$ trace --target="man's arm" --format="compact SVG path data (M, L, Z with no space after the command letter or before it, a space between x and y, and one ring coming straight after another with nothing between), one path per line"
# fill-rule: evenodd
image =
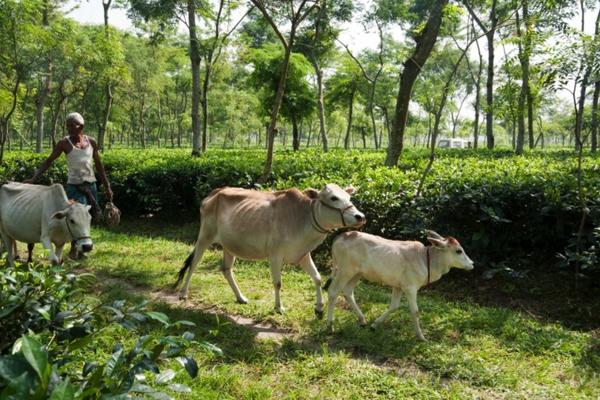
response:
M108 181L105 169L101 160L96 141L93 139L88 137L88 139L93 148L93 157L96 169L100 176L104 189L106 195L109 202L113 202L113 193L111 189L109 181Z
M61 154L64 150L64 147L62 141L59 141L55 146L52 152L36 171L31 179L23 181L25 183L35 183L44 173Z

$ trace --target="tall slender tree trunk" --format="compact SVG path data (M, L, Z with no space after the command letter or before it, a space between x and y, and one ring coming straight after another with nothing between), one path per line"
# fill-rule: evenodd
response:
M592 105L591 138L591 149L592 153L596 153L598 146L598 106L600 95L600 80L595 82Z
M525 137L525 106L528 90L529 61L528 48L526 42L528 33L522 34L521 23L518 10L516 11L516 29L518 37L518 55L521 65L522 81L521 88L518 100L517 118L518 122L518 130L515 153L520 155L523 154ZM525 22L525 15L527 12L527 0L524 0L523 5L523 19Z
M404 63L404 68L401 76L399 89L397 97L394 121L386 158L385 165L390 166L396 166L402 151L404 136L408 114L408 108L414 84L421 70L428 58L436 42L442 20L443 10L449 0L440 0L434 5L427 22L421 32L416 38L416 45L414 53Z
M205 74L201 96L200 102L202 110L202 142L201 146L202 148L202 152L206 151L207 147L208 119L208 93L210 80L211 70L210 62L206 62L205 70Z
M43 145L44 133L44 110L50 91L52 78L53 68L51 57L48 53L45 74L42 86L39 91L36 100L36 152L41 154ZM44 29L48 29L49 25L50 4L49 0L44 1L43 17L42 24Z
M201 149L201 138L199 114L200 92L200 63L201 59L197 34L196 15L195 0L187 0L188 23L189 31L190 50L189 55L191 63L192 77L192 156L199 156Z
M102 122L98 134L98 146L100 150L104 150L104 144L106 132L107 129L113 102L112 85L110 77L105 86L105 101L103 113ZM108 41L109 31L108 12L111 6L112 0L103 0L104 22L105 35Z
M480 125L480 115L481 93L481 80L483 69L483 60L478 41L476 44L479 60L478 71L476 81L476 89L474 107L475 115L473 137L473 141L474 149L478 149L478 144Z
M313 67L314 67L317 80L317 107L319 118L319 130L322 142L323 150L324 152L328 152L329 148L326 126L326 120L324 103L323 96L323 72L315 59L313 62Z
M298 151L300 147L300 140L298 124L297 116L293 113L292 113L291 117L292 127L293 145L293 149L294 151Z
M356 90L352 90L349 100L348 109L347 125L345 137L344 142L344 147L347 151L349 148L350 142L350 138L352 126L353 116L353 107L355 94Z

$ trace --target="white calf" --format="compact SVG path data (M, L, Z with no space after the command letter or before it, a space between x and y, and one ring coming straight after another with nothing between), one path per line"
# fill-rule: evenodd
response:
M417 241L396 241L369 234L354 231L345 233L336 238L332 246L333 275L323 288L328 289L328 313L327 318L328 328L332 330L333 312L337 296L342 290L346 299L352 306L361 324L366 325L366 320L355 300L353 290L361 278L393 287L390 308L371 325L375 327L385 320L391 313L399 307L402 293L406 295L412 319L414 323L417 337L421 340L425 340L419 324L417 298L417 293L420 288L438 280L453 267L468 270L473 270L473 262L466 254L456 239L450 237L444 238L432 231L427 231L428 239L432 245L428 247Z

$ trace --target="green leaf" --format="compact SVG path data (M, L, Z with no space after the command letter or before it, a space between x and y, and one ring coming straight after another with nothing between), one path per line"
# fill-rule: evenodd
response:
M35 311L37 311L42 317L48 321L52 320L50 315L47 311L40 307L35 307Z
M34 339L23 335L22 340L22 345L21 350L26 359L36 372L44 385L45 383L46 369L48 365L48 356L46 352L42 350L41 344Z
M116 350L111 356L109 360L107 361L106 366L106 375L110 377L113 376L113 375L115 371L121 363L123 358L123 348L121 347Z
M169 382L174 378L176 374L173 370L169 369L168 369L159 374L155 379L155 383L159 385L161 385L165 384Z
M21 353L17 353L19 354L4 356L0 358L0 378L1 378L8 382L15 380L24 373L31 373L33 376L35 373L27 361Z
M192 392L191 388L186 385L180 384L174 383L176 384L171 384L167 387L172 390L179 393L190 393Z
M30 386L34 381L29 378L27 373L23 373L14 380L10 381L9 385L0 393L0 399L5 400L19 400L25 399L29 398Z
M70 383L68 378L57 386L53 390L48 400L69 400L74 399L74 388Z
M223 355L223 351L220 348L213 344L209 342L203 341L204 342L200 342L200 346L201 346L207 350L220 355Z
M182 356L177 358L178 361L183 365L190 376L190 377L195 378L198 374L198 366L196 362L192 357L188 356Z
M167 326L169 325L169 319L167 315L160 312L150 311L145 313L151 318L162 323Z

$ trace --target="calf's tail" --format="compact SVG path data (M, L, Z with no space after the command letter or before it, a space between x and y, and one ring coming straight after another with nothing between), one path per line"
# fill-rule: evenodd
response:
M192 261L194 257L195 253L195 248L189 256L188 256L184 262L183 267L179 270L178 275L177 281L173 284L173 289L176 289L180 284L184 278L188 269L190 269Z

